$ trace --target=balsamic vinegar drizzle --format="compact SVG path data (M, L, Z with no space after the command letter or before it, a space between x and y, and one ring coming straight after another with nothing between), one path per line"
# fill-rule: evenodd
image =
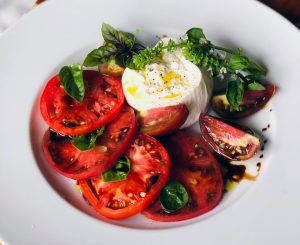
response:
M226 192L234 188L238 183L244 179L252 181L256 180L257 176L253 176L246 173L246 166L244 165L239 165L231 164L230 161L223 157L217 155L215 156L221 167L222 173L224 181L224 191ZM257 172L259 173L261 168L261 162L256 163L257 168Z

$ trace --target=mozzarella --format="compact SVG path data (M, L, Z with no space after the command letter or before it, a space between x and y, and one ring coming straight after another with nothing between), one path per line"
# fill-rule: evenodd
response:
M179 48L171 52L164 51L160 61L146 66L144 70L140 71L137 71L127 68L125 70L122 77L122 83L125 96L128 104L138 111L144 111L150 109L180 104L185 104L189 110L189 114L187 119L182 128L188 127L198 121L200 113L206 111L212 93L213 85L212 79L207 72L202 71L195 65L186 59ZM167 43L169 39L163 39L162 42Z

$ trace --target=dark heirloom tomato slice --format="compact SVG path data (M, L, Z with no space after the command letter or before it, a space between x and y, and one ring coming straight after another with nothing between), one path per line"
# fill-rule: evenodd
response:
M200 116L200 128L203 138L210 147L217 153L231 160L246 160L250 158L255 155L260 145L260 140L256 137L254 135L250 134L251 130L245 127L237 125L239 127L235 127L207 114L202 113Z
M126 180L111 182L104 182L101 177L93 178L89 180L80 180L79 183L84 196L93 207L103 216L113 219L121 219L129 217L138 213L144 209L158 196L161 189L166 183L169 177L170 163L168 154L162 145L155 139L147 135L139 134L125 154L131 160L131 168Z
M232 110L227 99L225 94L217 95L213 96L212 101L212 107L215 112L219 115L225 118L233 118L231 119L237 118L243 118L249 116L253 114L264 107L275 93L276 87L273 85L268 85L265 90L246 90L244 94L242 103L239 111Z
M189 113L188 108L183 103L179 105L171 106L152 109L145 111L139 112L137 116L138 124L139 122L141 132L145 133L152 136L159 136L171 133L178 129L185 121L187 118Z
M110 168L127 148L130 144L135 134L137 125L136 124L134 110L127 106L122 111L116 119L108 125L107 125L103 134L97 140L94 148L86 151L81 151L79 150L71 144L71 138L67 136L61 136L54 132L49 130L46 133L44 137L44 151L47 159L52 166L62 174L73 179L82 179L96 176Z
M167 149L171 157L172 164L176 164L172 168L170 178L173 181L179 181L186 189L189 195L189 200L186 206L179 210L171 213L168 213L164 211L159 200L158 200L142 212L145 216L156 221L167 222L179 221L194 218L207 212L214 208L221 200L223 191L223 181L220 168L216 160L206 147L204 143L199 138L181 131L179 131L172 135L166 144Z
M52 78L47 84L41 96L40 105L41 114L48 125L54 130L63 134L72 136L84 134L93 131L110 122L118 115L122 108L124 103L124 96L120 80L109 76L103 75L96 71L89 71L83 71L83 76L85 84L85 96L82 102L77 102L67 95L61 85L60 80L58 75Z

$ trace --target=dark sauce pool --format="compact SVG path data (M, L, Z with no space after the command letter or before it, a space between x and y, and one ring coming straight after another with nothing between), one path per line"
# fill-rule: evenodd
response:
M252 176L247 174L246 171L246 167L243 165L235 165L230 163L226 158L217 155L215 156L221 167L221 169L224 181L224 190L225 192L230 190L234 188L238 183L244 179L252 181L256 180L258 175L256 176ZM257 163L257 169L259 173L261 166L261 162Z

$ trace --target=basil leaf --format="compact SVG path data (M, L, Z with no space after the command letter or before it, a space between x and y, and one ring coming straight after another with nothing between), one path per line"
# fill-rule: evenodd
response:
M200 28L193 28L189 29L186 33L187 34L188 38L190 41L199 43L201 38L206 39L206 38L202 29Z
M60 70L59 75L60 80L63 87L66 93L71 97L77 101L80 102L83 100L85 92L82 67L79 65L74 65L70 66L65 66Z
M265 87L261 84L257 82L254 81L254 82L249 83L247 86L248 90L265 90Z
M111 60L115 57L118 52L118 50L114 44L108 43L102 46L97 49L95 49L91 52L88 54L83 63L84 66L87 67L91 67L96 66L100 64L103 64Z
M102 35L104 39L107 43L111 43L116 45L120 45L129 49L130 49L134 46L136 39L134 35L132 33L120 31L116 30L115 28L110 25L106 23L103 23L102 25L101 32L102 30Z
M71 142L73 146L74 146L81 151L86 151L95 147L96 140L97 140L99 136L100 136L104 133L105 127L103 127L98 130L94 132L79 136L73 138Z
M235 71L239 70L243 70L248 67L249 63L249 59L246 57L242 55L238 54L233 54L235 55L232 55L229 63L229 67L233 70Z
M128 174L130 170L130 161L125 155L123 159L119 159L113 168L107 171L102 173L102 177L105 183L106 182L117 181L124 180L126 179Z
M244 88L242 83L240 79L236 79L238 80L230 81L227 86L226 97L229 103L233 109L238 111L239 109L239 107L243 99Z
M229 62L229 68L236 72L237 71L243 71L248 73L254 78L260 79L261 77L262 76L267 74L266 70L256 63L252 61L247 57L243 55L239 53L233 54Z
M166 186L163 188L160 194L160 201L163 208L168 213L176 211L184 207L188 202L189 196L184 186L180 183L176 181L177 182L171 182Z

